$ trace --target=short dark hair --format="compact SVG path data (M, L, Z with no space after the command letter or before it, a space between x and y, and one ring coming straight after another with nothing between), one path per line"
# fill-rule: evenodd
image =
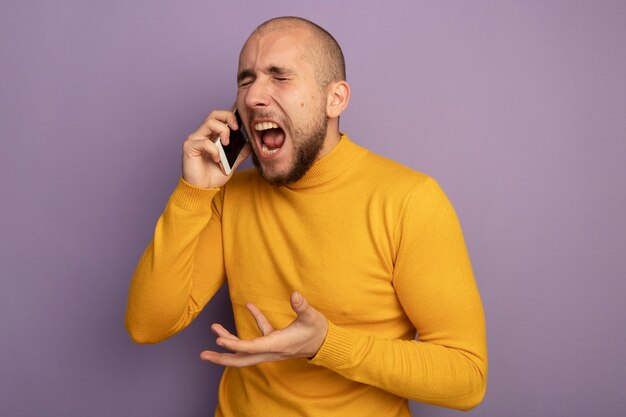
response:
M285 16L271 19L258 26L253 33L263 34L265 32L288 28L300 28L306 30L311 37L314 44L307 50L311 55L311 61L316 69L316 76L321 87L325 88L330 82L346 80L345 60L341 48L336 40L330 33L320 26L304 18L292 16Z

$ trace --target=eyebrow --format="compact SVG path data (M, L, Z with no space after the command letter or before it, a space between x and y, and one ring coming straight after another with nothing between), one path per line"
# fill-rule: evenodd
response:
M269 74L276 75L283 75L292 73L292 71L284 67L274 66L269 66L266 70Z
M237 82L240 83L243 79L254 77L254 72L250 69L245 69L238 73L237 78Z
M264 71L272 75L280 75L293 74L293 71L285 67L275 66L277 65L270 65ZM238 73L237 82L240 82L245 79L250 78L255 78L255 72L251 69L245 69Z

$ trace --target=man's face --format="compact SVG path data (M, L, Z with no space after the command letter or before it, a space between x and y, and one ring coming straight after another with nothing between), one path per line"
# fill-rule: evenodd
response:
M261 34L255 33L249 38L241 52L238 73L237 107L250 137L253 151L253 161L265 179L274 185L284 185L295 181L302 177L314 162L323 146L327 134L326 97L316 78L315 70L306 53L308 38L302 31L293 29L272 31Z

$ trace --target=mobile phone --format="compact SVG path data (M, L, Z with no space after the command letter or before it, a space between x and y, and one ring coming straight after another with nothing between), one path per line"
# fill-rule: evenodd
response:
M247 142L248 142L248 136L237 110L235 108L234 112L237 122L238 130L230 129L229 143L226 147L221 143L221 139L217 138L216 145L218 149L220 158L220 164L225 175L230 175L238 156Z

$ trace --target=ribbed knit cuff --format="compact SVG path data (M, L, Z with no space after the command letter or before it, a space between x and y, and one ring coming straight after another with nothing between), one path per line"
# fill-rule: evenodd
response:
M344 368L352 358L352 348L355 344L355 337L354 333L350 331L337 326L328 321L328 330L326 338L319 351L310 361L312 364L326 367L332 370Z
M219 192L219 188L204 189L193 186L188 183L181 177L176 188L170 198L170 203L178 207L191 212L206 211L210 210L212 198Z

